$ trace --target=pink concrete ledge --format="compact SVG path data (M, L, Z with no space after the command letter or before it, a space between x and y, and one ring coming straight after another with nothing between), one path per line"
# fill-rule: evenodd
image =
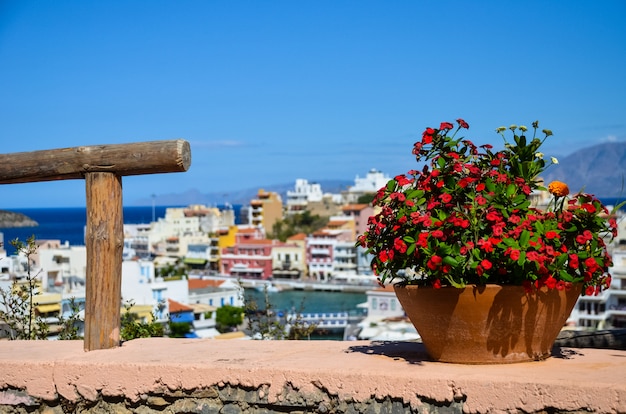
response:
M194 390L230 384L256 389L271 403L280 400L286 384L304 394L317 392L321 389L344 400L363 401L373 398L397 397L418 410L421 404L461 402L463 411L467 413L513 411L536 412L548 408L554 411L585 411L607 413L626 413L626 351L563 348L555 350L555 356L545 361L504 365L473 366L438 363L428 361L421 344L409 342L374 343L365 341L346 342L336 341L231 341L171 339L157 338L133 340L116 349L84 352L82 341L0 341L0 405L16 405L21 403L18 396L5 390L22 390L32 398L52 401L61 397L70 401L95 400L101 396L118 397L136 401L164 390Z

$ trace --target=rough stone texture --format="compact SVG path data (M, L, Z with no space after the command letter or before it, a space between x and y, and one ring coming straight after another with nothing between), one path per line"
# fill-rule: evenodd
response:
M131 341L116 349L85 352L81 341L0 341L0 412L57 414L63 412L88 413L218 413L222 414L345 413L353 414L406 413L581 413L585 412L626 413L626 351L593 349L555 348L552 358L545 361L502 365L463 365L438 363L429 361L421 344L412 342L270 341L225 341L152 338Z

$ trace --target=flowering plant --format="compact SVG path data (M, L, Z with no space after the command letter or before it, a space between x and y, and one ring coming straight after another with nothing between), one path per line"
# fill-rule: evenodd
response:
M528 129L524 126L510 126L514 142L509 144L505 135L507 128L501 127L496 130L505 139L504 149L496 152L491 145L476 146L471 141L456 137L460 130L470 128L464 120L458 119L456 129L452 123L442 122L439 128L427 128L412 150L418 162L426 162L421 170L413 170L392 179L376 194L373 203L380 211L369 219L367 231L356 242L373 255L371 266L381 283L398 279L400 284L413 284L462 287L469 284L483 285L489 283L523 285L528 291L545 286L551 289L568 289L575 283L584 283L583 293L588 295L596 293L610 285L609 266L613 265L606 248L605 238L612 240L617 234L616 221L598 199L582 192L571 196L565 183L555 181L546 188L553 196L543 210L532 205L532 198L545 190L540 175L547 167L558 162L554 157L547 163L539 149L551 131L543 129L544 138L537 137L538 122L534 122L532 138L525 136Z

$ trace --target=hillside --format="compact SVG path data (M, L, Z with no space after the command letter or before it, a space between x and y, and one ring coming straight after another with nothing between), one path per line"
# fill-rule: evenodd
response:
M294 182L281 184L271 184L261 187L234 190L227 193L221 192L212 192L204 193L197 189L193 189L182 193L177 193L161 194L156 196L154 201L156 205L168 205L172 206L181 205L199 204L212 205L221 205L228 203L233 205L242 204L247 204L257 196L259 189L279 193L285 203L286 199L286 192L294 190L295 180ZM326 180L314 181L321 185L322 191L326 193L339 193L355 183L354 181L344 180ZM152 205L152 199L133 200L133 205L142 206Z
M11 211L0 210L0 228L26 227L30 227L37 226L38 223L25 215L20 213L10 212Z
M587 192L602 198L613 197L626 197L626 141L600 144L582 149L564 157L559 157L559 164L551 166L543 177L546 183L554 180L565 181L573 193L583 189ZM230 193L216 192L204 193L197 189L190 190L182 193L174 193L157 195L154 201L158 205L182 205L197 204L220 205L227 202L231 204L248 204L251 199L255 198L259 188L247 188L229 192ZM318 180L324 192L339 193L355 183L351 180ZM270 184L263 186L264 190L279 193L286 201L286 192L293 189L295 182L280 184ZM138 200L133 200L133 205L151 205L153 200L146 198Z
M600 144L582 149L567 156L559 159L559 164L549 168L544 176L546 183L555 180L566 182L573 193L582 189L586 192L601 197L621 197L626 195L626 141Z

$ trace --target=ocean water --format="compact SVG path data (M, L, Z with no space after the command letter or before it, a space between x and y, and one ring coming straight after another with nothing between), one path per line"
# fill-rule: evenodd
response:
M307 291L286 290L278 292L268 292L268 300L272 307L275 311L305 313L330 313L347 312L351 314L357 314L357 305L367 301L366 294L362 293L349 292ZM254 289L246 289L245 294L245 298L247 302L254 301L259 309L266 309L265 297L265 293Z
M33 208L11 209L11 211L24 214L40 224L34 227L6 228L0 228L0 232L4 235L4 245L9 255L15 251L9 242L17 238L24 241L33 234L36 239L59 239L63 244L66 240L72 245L85 245L86 208L77 207L75 208ZM153 209L150 205L146 207L123 207L124 224L140 224L153 222ZM155 221L165 216L166 206L155 206L154 211Z
M33 234L36 239L59 239L63 244L66 240L72 245L85 245L86 207L72 207L70 208L31 208L11 209L10 211L23 214L38 222L38 226L32 227L10 228L0 228L0 233L3 233L3 244L9 255L15 251L9 242L17 238L24 241ZM123 208L123 218L124 224L145 224L165 217L166 209L172 207L187 207L185 206L154 206L132 206ZM234 205L236 224L241 210L241 205Z

